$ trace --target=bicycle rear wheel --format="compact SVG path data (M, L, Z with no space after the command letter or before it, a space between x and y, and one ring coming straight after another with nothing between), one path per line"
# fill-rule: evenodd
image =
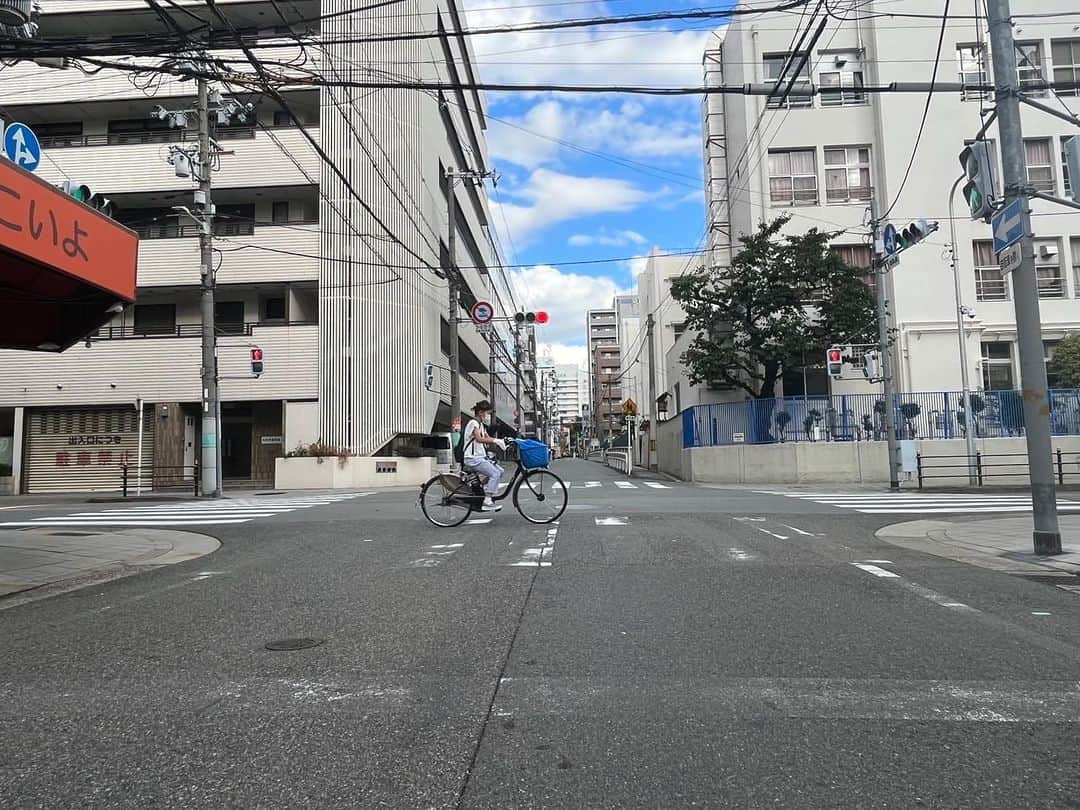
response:
M547 469L536 469L524 473L514 489L513 502L519 513L530 522L540 524L550 523L558 519L565 510L568 500L567 488L559 477Z
M423 485L419 498L421 509L426 518L433 524L440 527L454 527L464 522L472 512L472 501L470 488L465 482L453 475L437 475Z

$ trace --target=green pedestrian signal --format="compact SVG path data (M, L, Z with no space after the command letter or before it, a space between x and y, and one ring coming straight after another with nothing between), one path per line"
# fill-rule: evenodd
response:
M77 181L69 180L63 183L63 191L78 201L98 211L107 217L112 217L114 213L114 207L112 202L102 194L93 192L88 185Z

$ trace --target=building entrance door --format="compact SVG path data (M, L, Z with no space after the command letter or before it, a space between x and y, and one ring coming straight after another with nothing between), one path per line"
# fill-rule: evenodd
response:
M224 420L222 426L222 478L227 479L250 479L252 470L252 426L250 421L234 421Z

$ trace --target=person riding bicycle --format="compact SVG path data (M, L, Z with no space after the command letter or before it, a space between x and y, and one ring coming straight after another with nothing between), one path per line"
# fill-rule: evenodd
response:
M503 470L488 458L486 447L496 446L505 451L507 445L500 439L489 436L485 426L490 425L492 406L488 400L482 400L473 406L474 418L469 420L463 432L464 459L463 463L466 469L476 473L486 480L484 488L485 494L482 511L499 511L502 507L493 501L491 497L498 494L498 484Z

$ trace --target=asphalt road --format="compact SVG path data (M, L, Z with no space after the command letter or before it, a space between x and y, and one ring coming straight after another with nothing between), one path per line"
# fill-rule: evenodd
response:
M1080 596L1042 584L886 545L873 537L875 528L919 515L874 514L794 496L683 486L617 488L619 476L595 463L560 460L553 469L572 482L570 507L553 534L505 510L486 523L441 530L426 523L413 504L415 492L384 492L230 523L189 528L218 536L223 548L206 558L0 611L0 796L5 807L256 807L523 808L819 807L1080 808L1076 742L1080 727ZM2 519L16 522L117 508L51 505ZM304 650L269 651L266 643L299 636L323 642Z

